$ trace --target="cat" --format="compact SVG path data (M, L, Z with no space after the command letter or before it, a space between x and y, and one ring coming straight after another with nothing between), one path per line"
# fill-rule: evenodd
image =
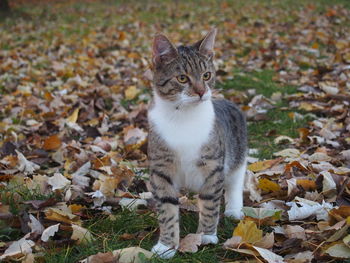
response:
M211 98L211 90L215 85L215 71L213 62L215 37L217 32L214 28L200 41L192 45L175 47L165 35L158 34L154 37L153 46L153 77L152 81L153 99L148 112L149 129L148 148L148 154L150 166L150 181L151 189L157 204L158 217L160 228L160 236L158 242L151 251L163 258L170 258L174 256L179 245L179 208L178 191L183 188L198 192L199 222L197 233L202 233L202 244L218 244L217 231L221 199L225 189L225 215L238 219L242 217L244 175L246 171L247 133L245 117L236 105L227 100Z

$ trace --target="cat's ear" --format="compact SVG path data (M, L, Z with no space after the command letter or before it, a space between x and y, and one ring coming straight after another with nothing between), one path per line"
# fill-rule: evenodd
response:
M208 58L212 58L214 55L214 47L217 30L218 29L214 28L201 40L197 42L194 46L200 53L208 57Z
M154 38L153 45L153 62L155 65L158 64L163 63L167 64L174 60L177 56L178 54L176 49L173 45L168 39L167 37L161 34L157 34Z

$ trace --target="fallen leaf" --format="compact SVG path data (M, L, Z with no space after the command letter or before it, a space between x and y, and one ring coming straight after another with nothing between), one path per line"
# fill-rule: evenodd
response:
M254 243L254 246L267 249L271 249L275 243L274 234L272 231L271 233L267 233L262 239Z
M18 170L22 172L26 175L29 175L35 173L33 172L37 170L41 167L40 166L32 162L27 160L24 156L23 154L16 150L15 150L17 154L18 160L19 161Z
M44 140L43 149L48 150L56 150L60 147L62 143L58 135L53 135L48 137Z
M193 253L198 251L198 247L201 245L202 235L203 234L189 234L180 240L179 251L184 252L188 252Z
M300 185L304 190L309 191L315 190L317 188L316 183L316 182L311 180L305 179L297 179L296 181L297 185Z
M29 239L29 234L27 234L27 235L20 239L20 240L12 242L11 244L0 257L0 261L9 257L14 257L14 256L18 257L22 255L28 254L32 252L32 247L36 245L35 244L32 240L27 240L28 237Z
M80 262L91 263L117 263L119 262L117 257L112 254L114 253L110 252L103 253L100 252L95 255L90 256L85 260L80 261Z
M350 248L345 245L346 244L340 243L338 243L332 246L331 246L325 250L325 254L326 253L333 257L338 258L350 258Z
M242 237L240 236L234 236L225 241L225 244L224 242L223 246L225 249L232 248L238 248L239 246L242 242Z
M253 172L257 172L260 171L265 170L272 167L274 165L280 161L280 159L275 159L271 160L268 160L260 161L253 163L248 166L248 169Z
M131 100L135 98L140 92L140 90L135 86L129 86L125 91L125 97L127 100Z
M71 115L67 118L67 122L72 123L76 123L78 118L79 112L80 109L78 108L76 108Z
M31 229L31 233L36 233L34 234L41 235L43 233L44 229L43 225L41 224L39 220L34 217L34 216L30 214L29 216L30 220L30 222L28 222L28 225Z
M76 240L78 244L83 244L91 242L93 239L92 235L89 230L86 229L80 226L74 224L72 225L73 231L71 238L72 240Z
M255 246L252 247L260 254L260 256L263 258L269 263L283 263L285 262L283 258L283 257L280 256L274 253L269 250Z
M286 142L293 143L294 141L291 137L287 136L278 136L278 137L274 139L274 143L277 144L281 144L282 142Z
M298 225L287 225L285 228L285 233L288 238L296 238L304 240L306 240L306 238L305 229Z
M281 189L280 186L276 183L266 178L260 178L259 180L258 187L263 190L266 191L271 192L269 191L274 192L279 191Z
M55 173L54 176L48 178L48 184L52 186L52 189L53 191L63 189L70 185L71 183L71 181L69 180L60 173Z
M50 239L49 238L54 236L55 234L59 229L60 223L58 223L58 224L50 226L51 227L46 228L43 232L41 236L41 240L44 242L46 242Z
M260 225L270 224L277 220L281 219L281 214L282 210L273 209L259 208L247 207L243 207L242 210L245 216L249 217L253 219L257 219L256 222Z
M315 203L310 205L310 204L303 202L287 202L286 204L291 207L291 209L287 211L289 218L289 220L293 221L294 220L301 220L307 218L311 216L317 216L318 221L319 220L328 220L328 211L330 211L333 207L331 204L323 202L322 205Z
M285 149L280 151L273 154L274 156L287 157L292 158L296 158L300 156L300 151L298 149L288 148L289 149Z
M153 255L153 253L139 247L128 247L130 248L126 248L113 251L113 255L117 257L118 259L118 263L142 263L144 262L144 258L148 259L152 257ZM140 254L141 254L145 257L140 258Z
M263 231L258 229L254 221L243 221L241 220L233 232L233 236L239 236L242 238L242 242L246 242L252 244L262 239Z

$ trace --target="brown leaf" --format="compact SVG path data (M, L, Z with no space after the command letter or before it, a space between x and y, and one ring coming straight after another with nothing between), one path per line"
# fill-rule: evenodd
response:
M104 253L99 252L98 254L90 256L87 261L87 263L118 263L117 257L114 256L112 252L108 252Z
M48 150L56 150L61 147L62 143L58 135L53 135L49 137L48 137L44 140L43 149Z
M188 234L187 236L180 240L179 251L184 252L189 252L193 253L198 251L198 246L201 246L202 234Z

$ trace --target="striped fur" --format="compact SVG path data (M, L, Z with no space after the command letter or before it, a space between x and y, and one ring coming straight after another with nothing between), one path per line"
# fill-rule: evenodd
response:
M199 218L198 233L203 233L203 244L218 242L216 235L221 199L225 190L226 214L237 218L241 217L243 182L245 171L245 162L247 147L247 136L245 119L240 110L233 104L226 100L211 99L211 90L215 84L215 71L213 63L213 43L216 33L212 31L203 40L192 46L181 46L176 48L163 36L157 36L153 49L154 72L153 83L154 98L148 114L150 127L148 151L151 175L150 180L152 191L157 202L158 216L160 228L160 236L158 244L153 248L154 252L166 258L173 256L179 244L179 207L178 194L180 189L185 188L199 192L198 206L200 211ZM181 83L177 78L180 74L188 77L189 82ZM203 76L206 72L210 72L212 78L205 80Z

